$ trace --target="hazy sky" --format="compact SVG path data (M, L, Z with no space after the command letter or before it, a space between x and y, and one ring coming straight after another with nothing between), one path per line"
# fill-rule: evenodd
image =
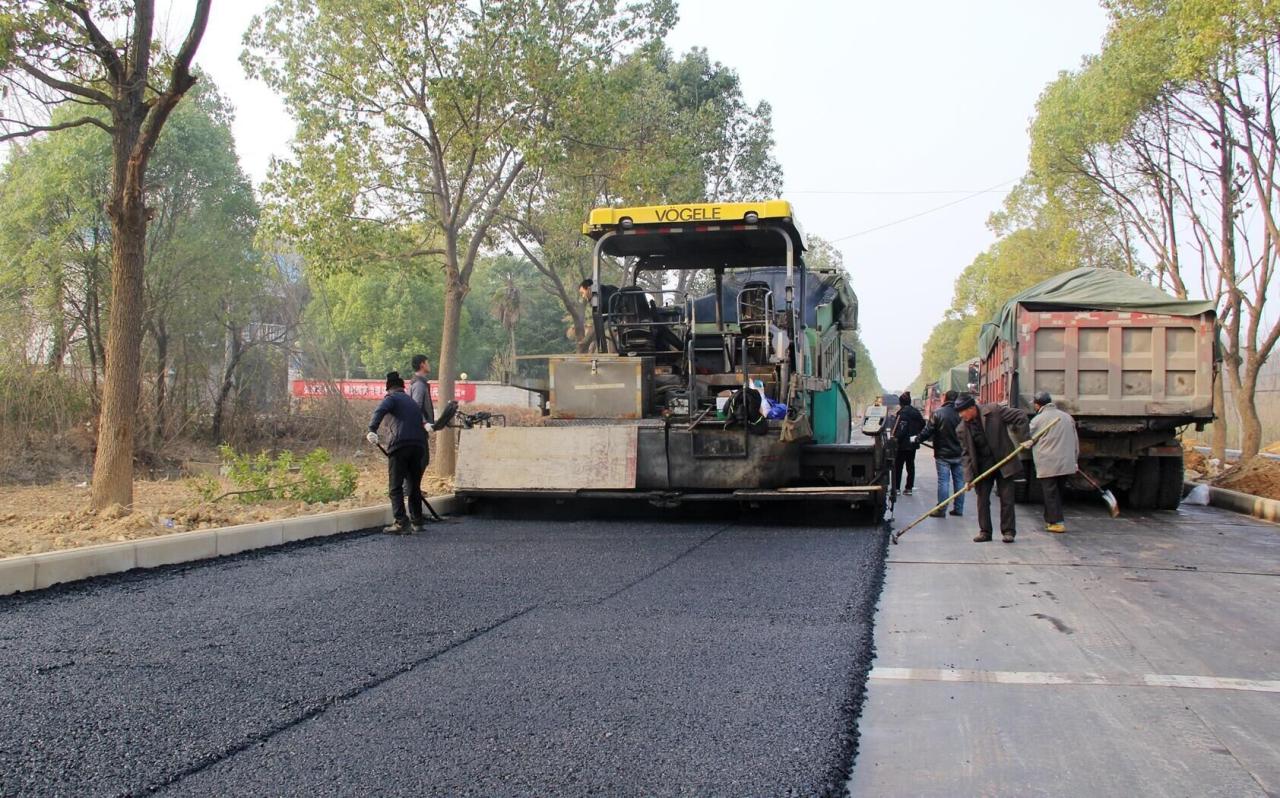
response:
M1040 91L1060 70L1075 68L1083 56L1099 49L1107 20L1094 0L922 0L908 4L846 0L682 0L680 22L668 41L677 52L697 45L739 72L748 101L767 100L773 105L777 157L785 172L784 197L793 201L805 230L838 242L859 294L861 331L887 390L903 388L918 372L921 346L949 303L955 277L993 238L984 221L1026 167L1027 127ZM279 100L261 84L247 81L239 66L240 39L250 18L263 4L254 0L215 0L209 28L197 59L239 108L234 132L244 167L256 183L262 180L272 156L285 155L293 127ZM189 17L190 0L159 0L173 9L169 40L177 42Z

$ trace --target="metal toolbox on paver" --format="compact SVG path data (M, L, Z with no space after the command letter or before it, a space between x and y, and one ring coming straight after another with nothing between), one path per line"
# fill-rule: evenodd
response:
M583 355L550 358L549 407L551 417L563 419L639 419L643 417L651 396L651 378L654 368L653 358L612 355Z

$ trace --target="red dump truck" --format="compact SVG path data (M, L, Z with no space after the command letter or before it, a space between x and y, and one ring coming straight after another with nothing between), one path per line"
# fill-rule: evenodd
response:
M1119 492L1134 509L1175 509L1181 500L1183 481L1182 449L1177 436L1190 424L1199 430L1212 420L1213 381L1218 378L1214 303L1177 300L1139 279L1111 270L1079 269L1053 277L1013 297L981 334L980 400L1008 404L1031 412L1033 396L1047 390L1057 405L1075 417L1081 442L1080 467L1098 482ZM1018 486L1022 499L1038 500L1038 482L1032 478ZM1087 489L1087 483L1077 475L1073 488ZM1031 460L1025 461L1028 477L1035 477Z
M977 360L971 360L953 366L944 371L936 381L926 385L923 411L927 419L942 405L947 392L953 390L958 394L967 394L974 393L978 380L979 369Z

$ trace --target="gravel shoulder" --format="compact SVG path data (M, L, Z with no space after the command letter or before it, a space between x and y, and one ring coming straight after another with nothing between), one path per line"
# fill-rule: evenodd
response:
M134 505L127 509L118 506L96 513L88 509L90 489L86 482L64 482L46 485L0 487L0 558L131 540L197 529L208 529L375 505L386 501L386 472L384 463L367 458L359 464L359 481L354 495L344 501L312 504L281 500L244 504L230 496L214 504L201 499L194 479L136 480ZM450 493L450 482L429 472L423 483L428 495Z

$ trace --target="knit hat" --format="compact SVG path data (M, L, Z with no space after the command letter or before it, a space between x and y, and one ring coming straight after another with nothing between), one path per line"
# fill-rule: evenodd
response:
M403 388L405 384L404 381L397 371L392 371L387 373L386 378L386 387L388 391L394 388Z
M954 406L957 411L961 411L976 406L976 403L972 396L963 393L955 402Z
M899 397L899 401L900 405L906 406L911 404L911 395L909 391L904 391Z

